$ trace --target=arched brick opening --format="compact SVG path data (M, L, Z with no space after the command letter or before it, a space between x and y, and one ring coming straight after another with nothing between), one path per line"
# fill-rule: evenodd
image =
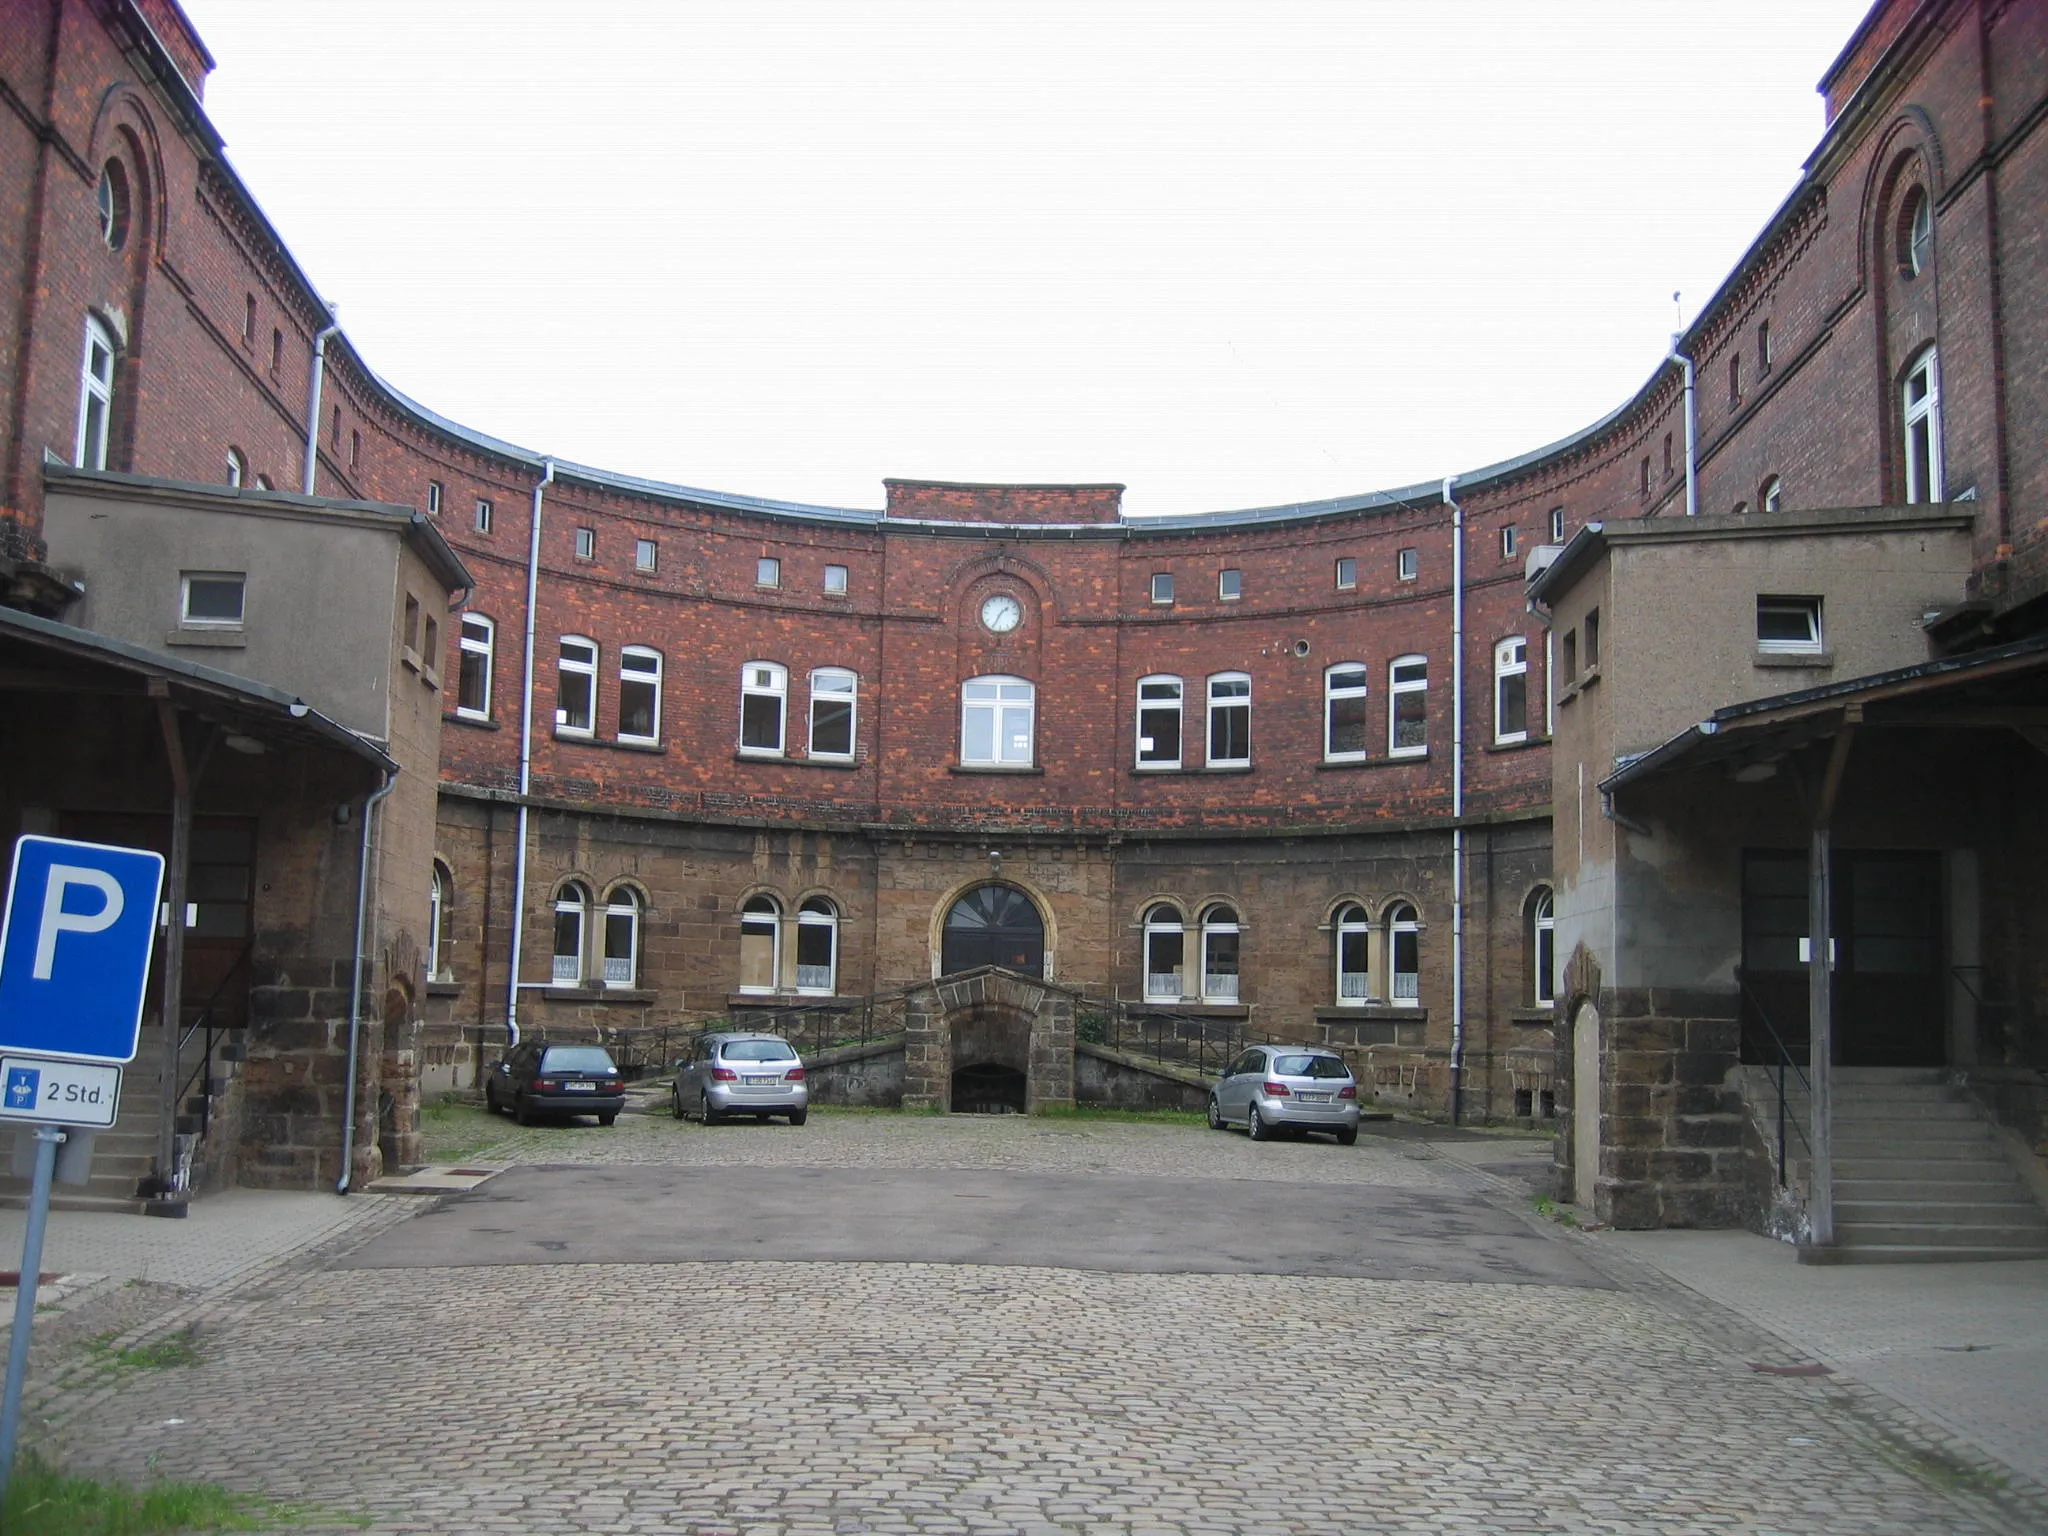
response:
M914 993L906 1003L904 1107L964 1112L1034 1111L1045 1105L1073 1103L1075 993L994 967L985 967L930 984Z

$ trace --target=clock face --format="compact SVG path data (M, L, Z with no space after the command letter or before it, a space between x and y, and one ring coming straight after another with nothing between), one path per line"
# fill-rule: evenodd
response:
M1015 596L1005 593L989 596L982 605L980 612L981 621L987 629L998 634L1007 634L1017 628L1023 616L1022 605Z

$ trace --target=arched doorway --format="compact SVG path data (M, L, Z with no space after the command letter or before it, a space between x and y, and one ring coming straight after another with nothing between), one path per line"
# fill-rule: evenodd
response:
M1035 978L1044 976L1045 923L1034 904L1020 891L1007 885L989 884L970 890L954 904L946 919L942 941L941 972L949 975L987 965L999 966Z
M1028 1080L1025 1072L999 1062L980 1062L954 1070L951 1078L950 1107L953 1113L1002 1114L1027 1112Z
M1591 1002L1582 1002L1573 1016L1572 1033L1572 1139L1574 1182L1574 1202L1585 1212L1594 1210L1600 1151L1600 1016Z

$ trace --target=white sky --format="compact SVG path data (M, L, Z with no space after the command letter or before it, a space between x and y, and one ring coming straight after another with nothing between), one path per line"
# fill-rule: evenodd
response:
M219 62L207 99L234 162L373 369L442 414L544 453L685 484L830 505L879 506L882 478L1126 482L1128 512L1186 512L1272 504L1425 481L1521 453L1586 425L1631 395L1663 355L1681 289L1689 321L1787 193L1823 126L1815 84L1868 9L1868 0L1091 0L549 0L183 0Z

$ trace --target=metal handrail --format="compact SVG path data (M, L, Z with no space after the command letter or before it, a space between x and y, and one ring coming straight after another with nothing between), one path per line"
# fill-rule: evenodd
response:
M1756 1018L1763 1026L1777 1052L1776 1074L1777 1120L1777 1171L1779 1187L1787 1184L1787 1141L1786 1130L1788 1123L1785 1074L1788 1067L1797 1076L1801 1087L1811 1094L1811 1084L1805 1073L1798 1065L1772 1023L1762 1002L1750 985L1747 977L1739 968L1736 973L1740 991L1754 1007ZM1811 1141L1797 1119L1788 1121L1791 1127L1799 1136L1810 1159L1812 1153Z
M184 1104L191 1096L195 1084L205 1083L205 1090L199 1094L199 1135L203 1140L210 1132L212 1097L212 1067L217 1037L228 1032L224 1029L217 1029L212 1022L214 1010L231 982L247 966L253 951L253 934L209 996L200 1006L192 1022L183 1026L178 1041L176 1059L182 1062L186 1046L194 1035L204 1029L204 1044L198 1060L184 1076L172 1101L175 1106Z

